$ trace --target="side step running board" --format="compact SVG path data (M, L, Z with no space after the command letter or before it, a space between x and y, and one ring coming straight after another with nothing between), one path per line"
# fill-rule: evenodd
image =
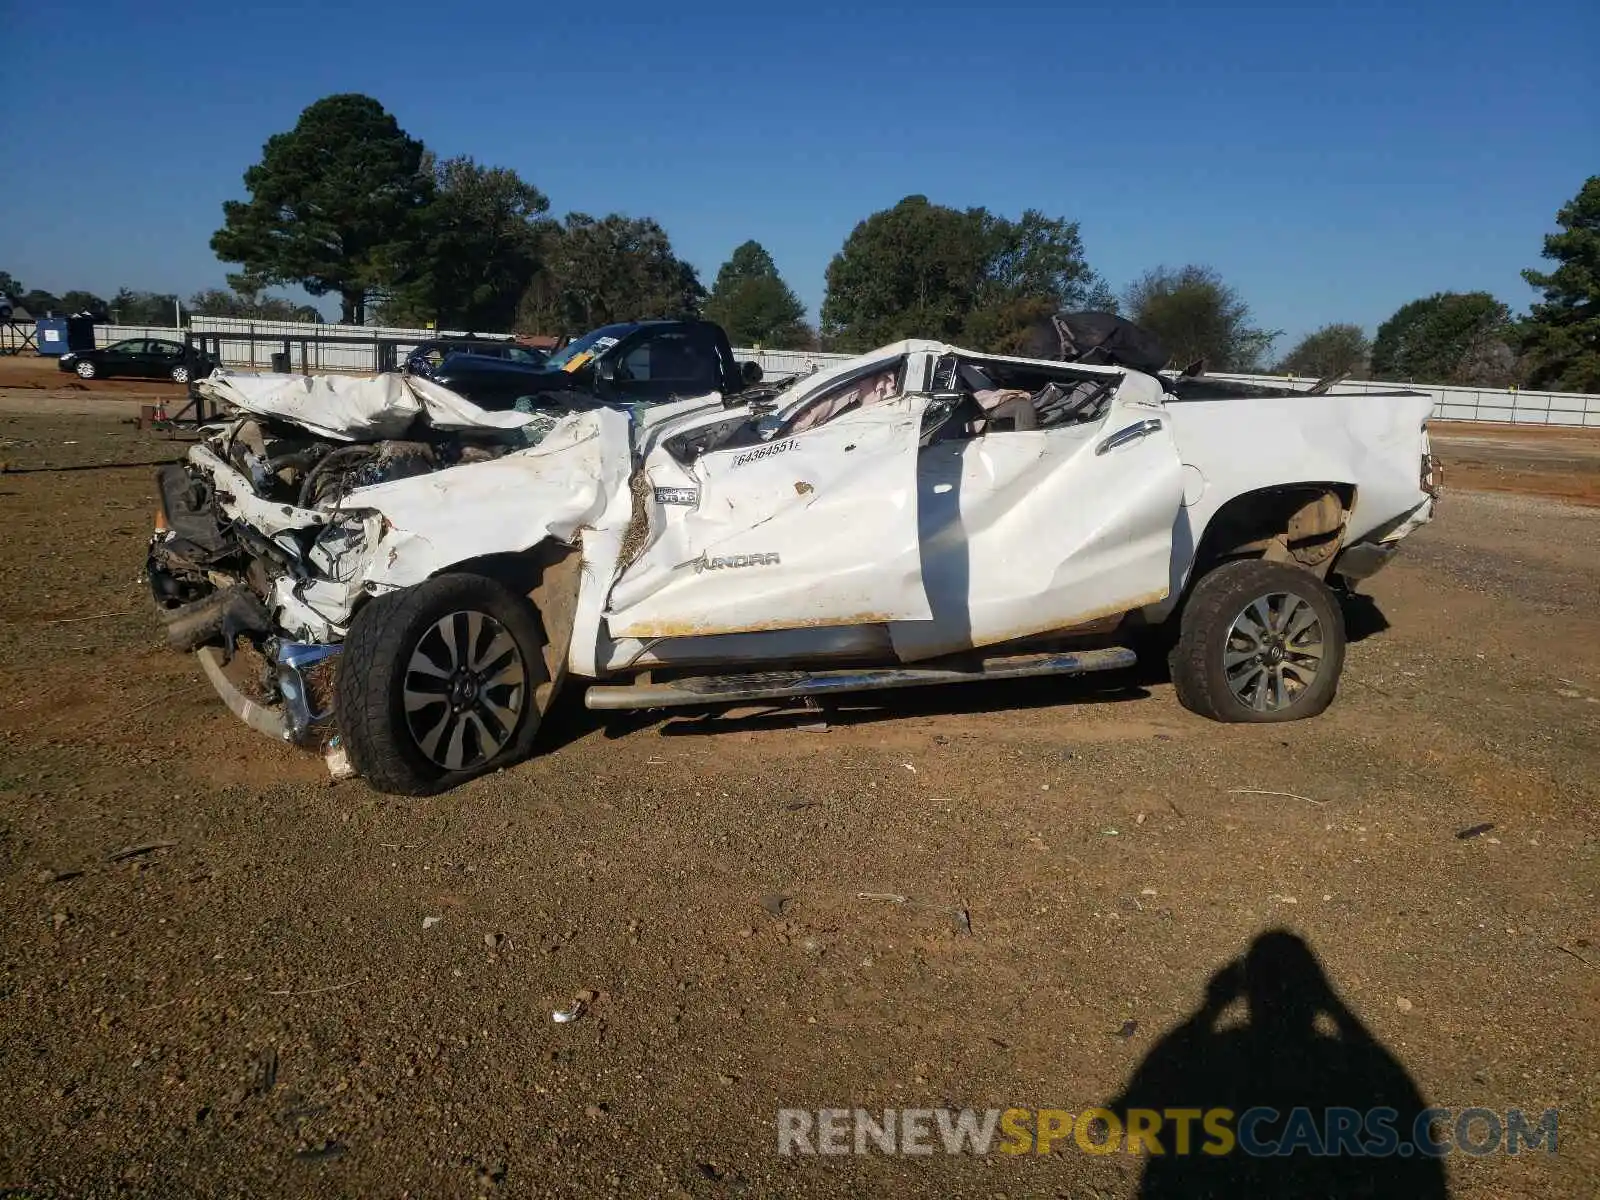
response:
M1131 649L1116 647L1075 652L1020 655L989 658L971 668L906 667L753 673L682 678L658 684L623 686L595 685L587 689L585 704L590 709L636 709L707 705L758 700L1050 675L1073 675L1128 668L1136 665L1137 657Z

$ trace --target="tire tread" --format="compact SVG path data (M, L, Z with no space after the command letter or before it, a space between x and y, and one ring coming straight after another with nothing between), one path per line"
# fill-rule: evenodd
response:
M479 768L454 773L424 762L409 744L409 733L396 727L394 697L405 668L402 658L406 636L414 624L434 612L494 600L515 614L521 605L530 624L521 637L511 628L524 655L526 670L535 675L543 669L541 624L532 605L491 578L463 573L440 576L419 585L372 599L357 613L345 639L336 689L336 719L353 767L378 791L402 795L426 795L445 790L474 776L526 756L542 718L534 705L535 687L530 679L524 724L501 753ZM531 636L534 646L520 645Z

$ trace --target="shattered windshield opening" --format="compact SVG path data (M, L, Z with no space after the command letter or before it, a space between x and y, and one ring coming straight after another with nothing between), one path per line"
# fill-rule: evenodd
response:
M616 324L602 327L585 334L549 356L544 365L547 369L575 372L621 340L637 327L631 324Z

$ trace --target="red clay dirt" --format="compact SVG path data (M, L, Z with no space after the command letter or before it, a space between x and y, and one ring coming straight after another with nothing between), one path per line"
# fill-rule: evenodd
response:
M1445 462L1447 482L1462 488L1544 495L1590 505L1600 505L1600 427L1583 428L1460 422L1430 422L1430 435L1436 452Z
M783 1158L774 1151L778 1107L1058 1106L1076 1112L1116 1097L1203 1001L1210 980L1272 928L1296 930L1361 1028L1430 1103L1560 1112L1560 1154L1450 1156L1442 1171L1462 1200L1591 1196L1600 1168L1594 1089L1600 1066L1600 511L1538 497L1447 490L1439 516L1364 590L1340 697L1321 718L1279 726L1220 726L1183 712L1160 672L875 696L816 715L600 719L566 697L532 761L434 799L398 800L328 779L319 761L251 733L216 702L192 659L162 648L140 577L156 461L183 448L118 422L133 407L106 387L92 398L0 391L0 653L0 1096L0 1185L42 1196L890 1195L1131 1197L1144 1161L1081 1153L1069 1139L1045 1156ZM1221 1103L1223 1065L1201 1054L1182 1102ZM578 1021L552 1022L584 990L598 994ZM1369 1105L1389 1096L1373 1078L1343 1099ZM1537 452L1517 469L1540 479ZM1227 1021L1255 1029L1237 1003Z
M187 392L186 386L164 381L141 379L107 379L81 380L71 373L61 371L56 359L27 356L0 357L0 389L20 389L34 391L55 392L99 399L141 399L149 402L152 398L182 401Z

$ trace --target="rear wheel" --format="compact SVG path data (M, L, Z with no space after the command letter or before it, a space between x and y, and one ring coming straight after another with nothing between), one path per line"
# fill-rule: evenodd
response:
M545 676L542 623L530 602L488 577L461 574L440 576L415 587L375 599L357 614L345 643L337 684L337 718L353 765L378 790L399 794L431 794L528 756L541 721L535 695Z
M1333 699L1344 662L1345 636L1342 612L1330 587L1306 570L1275 561L1245 560L1219 566L1196 585L1183 611L1179 641L1171 656L1172 677L1180 700L1189 710L1223 722L1275 722L1301 719L1321 713Z
M190 378L190 368L186 365L179 365L172 368L171 375L173 382L180 384L185 384L189 382Z
M80 360L75 365L74 370L79 377L86 380L94 378L97 373L97 366L93 361L85 360Z

